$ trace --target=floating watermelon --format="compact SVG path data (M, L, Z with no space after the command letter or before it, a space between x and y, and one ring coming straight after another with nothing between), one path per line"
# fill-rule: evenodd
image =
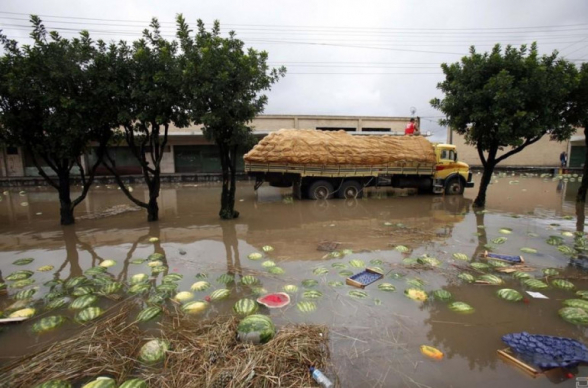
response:
M543 269L543 274L546 276L556 276L560 273L559 272L557 269L551 268L545 268L547 269Z
M395 250L401 253L405 253L409 252L410 249L408 247L401 245L399 245L395 247Z
M194 291L203 291L208 289L212 285L206 281L198 281L191 286L191 290Z
M517 291L513 289L509 289L505 288L506 289L501 289L496 292L499 297L508 301L512 301L516 302L522 300L523 296Z
M571 307L580 308L588 312L588 301L581 299L569 299L563 301L563 305L567 307Z
M290 298L288 294L283 292L268 294L261 297L257 299L257 302L269 308L280 308L285 306L290 303Z
M266 343L274 337L276 329L272 321L268 316L257 314L248 316L241 321L238 326L238 337L242 342L259 343Z
M458 276L460 279L465 281L469 283L471 283L475 281L475 279L471 274L467 273L460 273Z
M27 318L31 317L35 314L36 310L33 308L25 308L16 311L12 313L7 317L10 318Z
M228 289L222 288L224 289L218 289L212 292L210 296L210 299L213 301L219 300L227 298L230 294L230 292Z
M315 311L317 307L316 303L311 301L300 301L302 302L298 302L296 306L299 311L303 313L309 313Z
M107 268L111 267L116 265L118 263L114 260L113 260L107 259L109 260L105 260L99 264L100 267Z
M166 353L169 349L170 345L167 341L160 339L153 339L144 344L141 348L139 354L139 359L144 362L148 364L153 364L162 361L164 358Z
M437 360L441 360L444 356L442 352L435 348L430 346L424 345L423 344L420 348L421 353L426 356L433 359Z
M65 381L61 380L51 380L46 382L39 385L37 385L33 388L72 388L71 384Z
M298 291L298 287L295 285L285 285L283 288L284 291L291 294L296 293Z
M320 291L316 290L308 290L304 292L302 296L305 299L316 299L321 298L323 294Z
M99 307L89 307L77 313L75 319L80 323L85 323L98 317L105 312Z
M49 316L43 318L37 322L32 326L32 330L36 333L41 333L49 331L58 327L63 324L66 320L66 318L62 316Z
M194 294L190 292L186 291L182 291L182 292L177 293L174 297L175 300L181 302L185 302L190 300L194 298Z
M452 295L449 291L441 289L437 290L434 290L432 294L435 299L443 301L447 301L451 299L452 299Z
M258 306L256 302L251 299L245 298L238 301L237 301L233 308L234 312L240 315L244 316L253 314L258 310Z
M470 261L470 258L466 255L462 253L454 253L453 256L455 259L463 261Z
M588 312L580 308L574 307L564 307L558 311L559 315L565 320L571 323L584 326L588 325Z
M121 386L120 384L119 388L149 388L148 384L143 380L139 379L133 379L125 381Z
M530 278L523 281L523 285L524 284L529 287L535 289L543 289L548 288L548 285L541 281L537 279Z
M551 284L558 288L565 290L572 290L575 288L574 284L566 280L562 279L556 279L552 281Z
M19 270L21 271L16 271L12 273L6 277L6 280L10 281L14 281L27 279L31 277L34 273L33 271L25 270Z
M274 261L270 260L266 260L262 264L261 263L262 267L267 268L271 267L276 266L276 263Z
M245 285L251 285L259 283L259 281L255 276L249 275L245 275L247 276L243 276L241 280L241 283Z
M415 288L409 288L404 291L404 292L407 297L413 300L418 301L424 301L428 299L427 295L423 290Z
M183 311L188 314L197 314L203 311L208 307L208 303L205 301L192 301L187 303L182 306L182 311Z
M154 318L162 312L162 308L155 306L150 306L152 307L148 307L143 310L137 315L136 320L142 322L148 321Z
M469 304L462 302L457 301L452 303L448 304L449 309L455 312L466 314L469 314L474 312L475 311L473 307L472 308Z
M378 289L382 291L386 291L391 292L395 291L395 286L389 283L382 283L378 285Z
M481 276L475 281L486 283L486 284L497 285L503 284L503 280L500 278L494 275L490 274L486 274Z

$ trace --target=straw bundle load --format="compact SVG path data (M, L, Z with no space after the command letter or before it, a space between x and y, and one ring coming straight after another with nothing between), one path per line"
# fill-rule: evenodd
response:
M396 164L402 162L425 164L435 164L436 160L433 144L421 136L353 136L344 131L331 132L316 130L282 129L266 136L249 152L243 157L247 163L264 163L310 165L375 165Z

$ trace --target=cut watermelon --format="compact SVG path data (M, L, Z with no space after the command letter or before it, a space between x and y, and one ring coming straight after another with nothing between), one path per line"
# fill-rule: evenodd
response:
M290 303L290 298L288 294L281 292L278 293L268 294L261 297L257 299L257 302L269 308L280 308L285 306Z

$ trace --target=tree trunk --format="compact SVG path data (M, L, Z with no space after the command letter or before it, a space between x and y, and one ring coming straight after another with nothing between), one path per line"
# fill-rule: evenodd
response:
M149 187L149 200L147 205L148 217L148 222L158 221L159 217L158 212L159 214L159 209L157 200L158 200L160 188L160 176L158 168L153 176L151 183L148 187Z
M60 215L60 221L61 225L70 225L75 223L74 214L74 209L70 196L70 181L69 170L65 169L62 169L58 171L59 185Z
M221 205L221 209L218 215L223 219L233 219L238 217L239 213L234 210L234 197L235 193L234 182L235 178L233 173L231 173L231 163L230 157L229 155L231 151L229 147L219 144L219 148L221 160L222 174L222 184Z
M474 202L474 207L484 207L485 205L487 188L491 181L492 176L495 165L494 160L488 160L484 169L482 177L480 184L480 188L477 196Z
M576 201L577 202L585 203L586 199L586 195L588 190L588 127L585 126L584 131L585 139L585 143L587 147L586 151L584 164L583 171L583 175L582 179L581 184L578 190Z

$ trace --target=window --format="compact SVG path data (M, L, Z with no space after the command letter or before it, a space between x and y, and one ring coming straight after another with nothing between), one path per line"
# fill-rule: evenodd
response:
M442 150L440 155L440 159L447 160L451 160L453 161L456 157L456 153L452 150L451 150L446 149Z
M316 130L329 131L336 131L343 130L347 132L354 132L358 129L354 127L316 127Z
M391 132L391 128L364 128L366 127L362 128L362 131L367 132Z

